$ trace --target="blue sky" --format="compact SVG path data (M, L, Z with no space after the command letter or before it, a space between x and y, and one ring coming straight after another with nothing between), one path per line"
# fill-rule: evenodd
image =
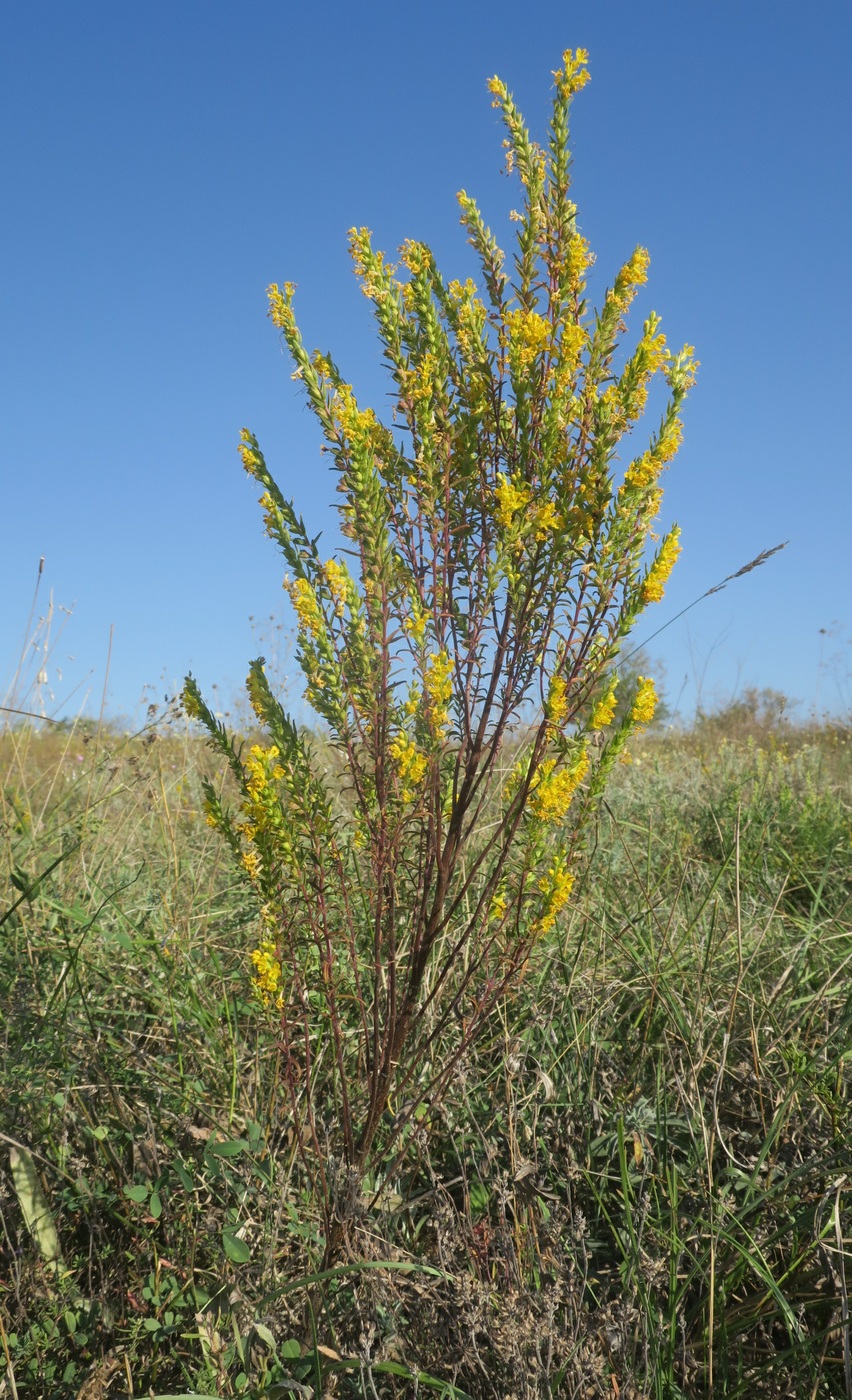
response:
M851 10L847 0L799 4L745 0L586 0L518 6L505 0L307 6L258 0L149 0L146 5L35 0L6 9L2 57L0 162L6 211L0 231L0 358L2 362L0 687L17 667L40 557L45 558L38 611L52 598L73 611L46 662L54 713L99 709L112 630L106 701L111 714L139 715L139 701L174 693L188 668L227 702L265 641L248 618L287 620L280 559L263 534L255 489L242 472L235 447L243 424L255 431L282 488L333 548L333 477L266 312L265 286L288 279L298 283L297 314L307 343L331 350L363 401L381 407L385 390L369 308L348 268L346 229L367 224L388 251L409 235L430 243L447 277L473 271L454 196L464 186L502 237L517 193L502 173L501 130L485 85L495 71L507 82L535 134L545 132L553 70L565 46L588 48L593 79L573 105L574 193L602 287L639 242L652 252L651 277L633 316L659 311L671 343L693 342L703 367L687 411L685 446L668 474L665 519L680 522L684 552L662 603L646 612L639 642L718 580L784 539L788 549L669 627L649 648L666 668L668 697L688 713L754 686L778 688L808 707L848 709L852 701L850 394Z

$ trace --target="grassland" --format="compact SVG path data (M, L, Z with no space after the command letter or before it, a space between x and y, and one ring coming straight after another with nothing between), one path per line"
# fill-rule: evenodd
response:
M256 938L256 912L201 812L199 781L211 758L176 722L130 738L89 727L49 733L21 725L0 735L0 994L3 1060L0 1093L0 1396L96 1397L161 1394L305 1396L632 1397L852 1397L848 1296L852 1252L852 737L847 726L773 727L748 714L707 721L688 734L647 739L620 773L597 825L568 913L464 1061L451 1094L410 1123L404 1152L386 1181L341 1182L353 1228L349 1260L320 1279L320 1216L284 1096L275 1017L253 997L247 955Z

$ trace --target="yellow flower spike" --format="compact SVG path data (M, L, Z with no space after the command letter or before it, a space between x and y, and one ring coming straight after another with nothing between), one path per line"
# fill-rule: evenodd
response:
M645 603L657 602L662 599L665 585L682 550L679 543L680 531L676 526L665 540L658 556L647 576L642 589L642 598Z
M594 264L595 259L587 239L581 235L575 233L568 241L566 261L566 270L571 286L576 290L583 282L586 271Z
M400 258L403 265L415 276L427 272L430 264L430 256L428 248L423 244L415 240L407 239L400 247Z
M586 777L589 767L589 759L585 746L571 765L554 772L555 760L551 759L542 764L539 779L531 793L530 806L535 815L544 822L559 822L566 816L576 789Z
M657 705L657 697L653 678L638 677L639 687L631 711L631 719L635 725L645 727L652 721Z
M300 628L313 639L323 634L323 621L321 611L314 591L309 582L302 577L295 580L285 580L285 587L297 616Z
M438 372L437 362L431 353L427 352L411 378L411 398L417 403L429 403L434 397L437 384Z
M624 311L628 308L636 293L638 287L647 283L647 276L650 263L650 255L646 249L637 247L628 262L624 265L616 278L614 286L608 293L608 299L614 301L620 310Z
M614 717L616 704L615 693L619 678L615 676L612 680L606 694L598 701L593 710L589 722L589 729L593 732L597 732L610 725Z
M400 731L388 747L402 785L401 798L405 805L410 805L414 799L413 788L419 786L425 775L429 760L405 731Z
M665 427L654 447L644 453L632 463L625 475L625 480L622 489L631 488L642 489L656 481L661 472L677 453L682 439L682 421L675 417L671 424Z
M546 718L553 729L558 729L567 715L567 684L565 678L559 674L551 678L544 708Z
M267 289L267 295L269 303L269 315L275 325L284 332L295 330L295 319L292 307L292 299L296 289L295 283L285 282L282 287L273 283Z
M545 934L552 929L558 916L571 894L575 880L573 873L568 870L562 857L557 857L544 876L539 882L538 889L545 897L544 911L533 926L533 932L538 935Z
M331 559L324 565L324 572L335 607L335 611L338 618L343 618L348 591L348 572L338 561Z
M259 470L263 465L263 460L255 439L248 429L243 428L240 433L240 442L238 448L244 469L249 475L256 477Z
M588 70L588 51L582 48L574 50L569 49L564 52L562 62L562 68L553 73L559 95L563 100L569 98L581 90L591 79L591 74Z
M448 652L442 649L439 653L430 653L427 661L425 681L430 705L430 719L432 728L437 738L443 739L449 723L449 702L452 694L453 682L453 661Z
M282 988L283 972L274 942L270 939L263 939L259 947L250 953L250 959L254 966L254 974L252 979L256 993L264 1006L274 1006L279 1010L283 1004L283 995Z
M241 860L242 864L252 881L256 881L260 877L261 865L260 857L255 850L248 850L242 853Z

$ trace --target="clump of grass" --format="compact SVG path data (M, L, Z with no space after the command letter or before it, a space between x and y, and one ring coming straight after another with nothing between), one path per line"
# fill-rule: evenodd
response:
M785 899L787 870L764 859L778 820L771 782L754 794L757 752L747 745L702 752L697 735L649 741L619 775L566 923L543 943L519 989L494 1009L482 1042L465 1051L457 1094L420 1109L403 1129L407 1152L375 1201L376 1182L338 1182L351 1216L352 1250L338 1270L315 1283L324 1248L322 1206L304 1168L276 1066L276 1022L247 990L256 917L202 818L200 776L215 777L203 748L177 730L131 740L104 731L97 741L20 730L3 736L3 1026L2 1363L19 1396L76 1397L87 1378L106 1377L109 1395L194 1389L223 1396L264 1393L290 1383L340 1395L411 1395L416 1374L473 1398L581 1393L654 1395L845 1396L846 1296L850 1231L849 1065L852 922L840 896L840 854L809 905ZM61 1244L62 1270L52 1271L27 1226L8 1165L9 1140L31 1151ZM846 750L829 731L797 755L819 800L841 806ZM738 782L749 801L718 801ZM762 821L769 835L752 840L745 827Z

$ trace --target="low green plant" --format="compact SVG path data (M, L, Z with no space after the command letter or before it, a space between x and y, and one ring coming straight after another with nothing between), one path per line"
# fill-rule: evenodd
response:
M496 77L488 85L505 124L508 168L519 176L522 200L512 271L471 196L460 192L461 219L480 262L483 287L443 279L427 246L408 240L395 268L374 248L367 229L353 229L349 244L393 380L396 433L362 407L330 356L305 350L294 316L292 283L269 288L270 315L281 333L337 471L340 522L350 555L324 560L304 523L274 481L255 438L246 430L240 447L245 470L260 484L266 529L285 557L308 701L323 723L337 763L332 779L277 699L258 660L251 665L247 691L265 737L247 750L230 737L188 677L182 701L230 765L238 804L207 787L208 819L222 834L256 895L266 930L254 957L258 990L280 1014L283 1070L325 1200L328 1264L341 1248L353 1194L369 1174L377 1191L390 1151L419 1104L441 1100L458 1062L500 998L521 976L535 944L554 927L572 892L583 830L630 736L653 718L654 682L642 676L621 723L613 727L618 646L648 604L659 599L680 547L675 527L647 560L662 493L658 480L681 442L681 406L696 371L691 346L673 355L652 312L632 350L622 349L626 313L648 273L648 253L637 247L593 315L586 300L586 276L593 259L570 196L568 125L571 98L589 80L586 53L567 51L557 74L547 148L534 144L506 86ZM642 418L654 377L666 380L670 397L649 443L619 472L618 447ZM311 1089L320 1063L333 1065L333 1100L320 1103Z

